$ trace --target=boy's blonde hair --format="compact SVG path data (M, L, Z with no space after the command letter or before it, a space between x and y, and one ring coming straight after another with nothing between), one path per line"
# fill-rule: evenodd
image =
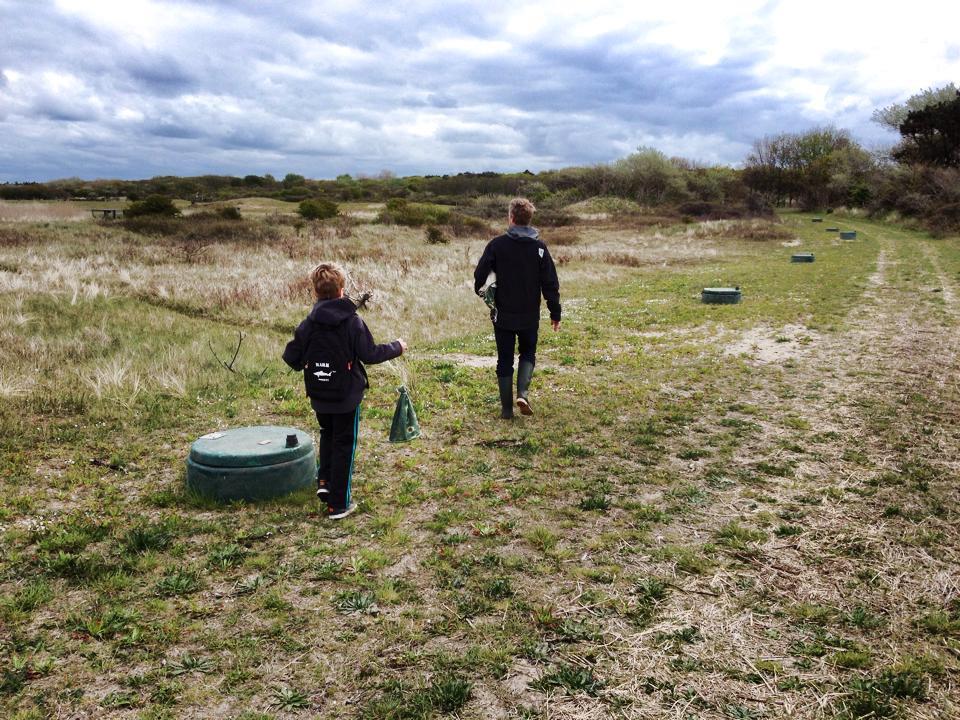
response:
M334 263L320 263L310 273L310 278L317 300L333 299L340 296L340 291L345 288L346 276L344 270L338 265Z
M509 208L509 214L515 224L521 226L528 226L536 209L533 203L529 199L517 197L510 201Z

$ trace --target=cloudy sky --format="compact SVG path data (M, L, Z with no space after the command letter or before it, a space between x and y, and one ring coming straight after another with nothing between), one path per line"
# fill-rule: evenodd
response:
M0 0L0 181L42 180L73 176L88 178L141 178L161 174L300 174L317 178L390 170L398 175L491 170L537 170L614 160L642 145L705 163L740 163L756 137L828 124L846 129L867 146L887 145L895 138L869 120L874 109L904 99L922 89L960 81L960 3L928 0L905 3L835 0L645 1L585 0L546 2L503 0L425 2L209 0Z

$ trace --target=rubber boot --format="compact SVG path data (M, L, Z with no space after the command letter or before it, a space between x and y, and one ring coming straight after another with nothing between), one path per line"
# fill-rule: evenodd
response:
M532 377L534 368L534 364L528 361L520 361L518 366L517 381L517 405L523 415L532 415L533 413L527 395L528 390Z
M513 415L513 375L497 378L501 404L501 413L500 417L503 419L512 419Z

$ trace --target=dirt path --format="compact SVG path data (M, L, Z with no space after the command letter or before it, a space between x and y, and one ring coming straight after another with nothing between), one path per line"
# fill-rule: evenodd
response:
M693 626L710 642L691 647L685 655L706 667L733 668L756 679L743 683L729 677L697 689L708 707L735 706L770 717L820 718L831 714L849 693L851 670L828 659L862 647L870 668L895 667L903 647L937 641L916 631L918 618L947 607L959 597L957 528L936 508L959 506L955 479L960 473L960 437L947 420L957 420L958 348L956 294L927 243L912 251L884 238L874 272L840 333L819 335L802 352L790 353L790 373L779 376L774 365L786 358L762 339L775 333L758 328L744 336L763 380L750 399L757 406L779 409L739 451L732 462L731 475L746 475L760 464L794 467L792 472L758 486L733 483L713 494L709 507L696 522L672 523L660 529L662 536L709 542L732 520L746 528L763 527L775 513L789 531L738 549L725 549L728 562L672 598L660 624L625 637L621 671L637 678L620 689L652 701L634 705L627 717L644 717L670 703L669 694L650 691L650 677L667 686L677 676L663 669L677 660L671 651L651 646L650 636ZM912 272L924 259L933 267L941 285L949 320L936 312L936 304L910 284L898 282L893 268L906 263ZM918 710L915 717L945 717L960 697L955 689ZM774 672L759 672L756 665L782 667L803 677L804 687L785 694ZM808 658L796 648L823 642L825 631L834 647ZM692 710L690 697L674 700L666 717L683 717ZM867 630L840 618L875 617L883 630Z

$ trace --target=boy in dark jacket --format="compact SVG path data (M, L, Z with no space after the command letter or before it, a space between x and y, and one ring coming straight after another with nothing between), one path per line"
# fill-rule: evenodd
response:
M491 271L496 275L493 319L498 358L496 371L501 403L501 418L513 418L513 365L515 344L520 352L517 374L517 405L523 415L533 414L527 394L536 360L541 294L546 301L554 331L559 330L561 318L559 283L554 263L547 248L536 229L529 225L536 208L528 199L516 198L510 202L508 217L509 227L507 233L494 238L487 245L474 271L475 291L479 295Z
M402 338L383 345L376 345L369 330L357 313L357 308L349 298L344 297L345 273L334 263L321 263L310 274L317 301L308 316L295 330L294 337L285 348L283 359L292 369L304 371L307 392L320 427L319 464L317 477L318 487L317 495L328 504L328 516L332 519L340 519L354 512L357 506L351 498L351 483L359 428L360 406L365 389L369 387L363 363L376 364L398 357L407 349Z

